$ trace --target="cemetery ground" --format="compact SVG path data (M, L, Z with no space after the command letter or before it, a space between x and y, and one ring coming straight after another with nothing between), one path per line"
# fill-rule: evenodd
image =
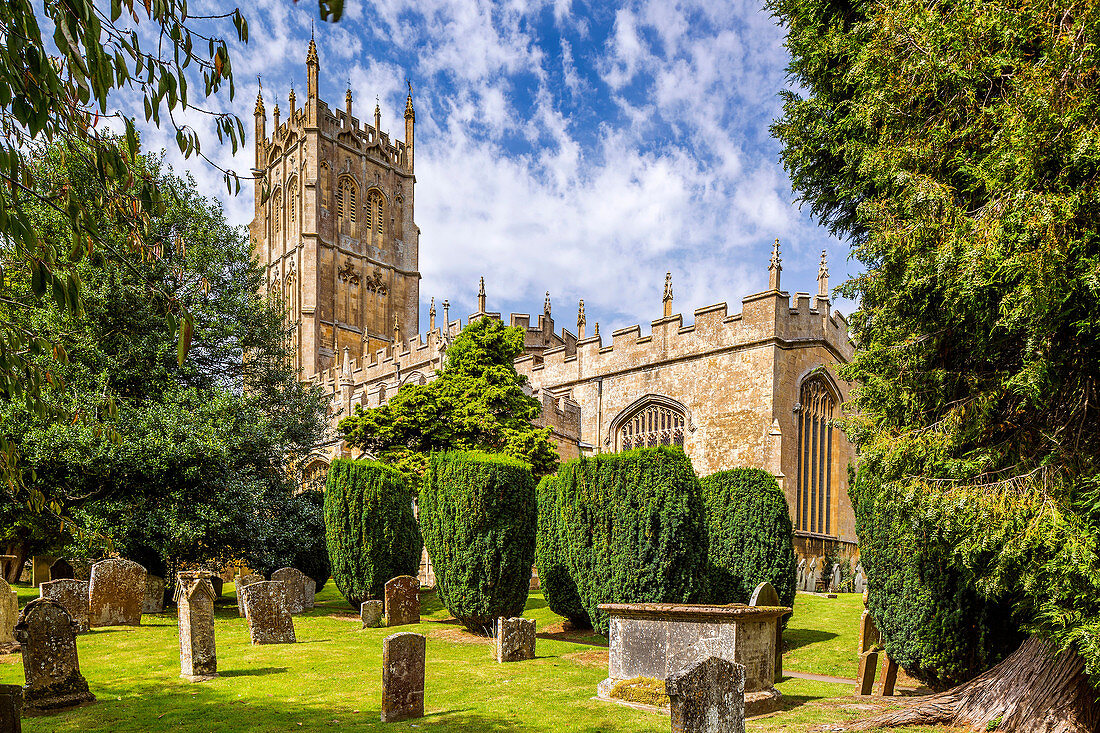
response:
M491 641L466 632L437 601L434 593L422 594L423 620L419 625L361 630L359 620L330 581L318 595L316 608L294 617L298 644L251 646L246 621L237 615L233 585L227 583L215 616L219 678L199 684L181 681L175 611L143 616L141 628L100 628L78 637L81 670L97 699L96 703L50 715L23 719L24 731L170 731L403 730L415 728L442 733L572 731L583 733L635 733L670 730L668 716L594 699L597 683L607 676L607 640L590 632L562 633L561 619L548 609L541 593L531 592L524 615L537 621L536 660L506 664L495 663ZM858 621L862 606L859 594L843 594L834 599L800 592L785 638L784 671L851 679L856 674ZM853 697L853 685L788 676L776 686L784 696L780 710L747 720L747 731L827 731L844 722L898 703L890 699ZM397 630L418 632L428 636L425 718L384 725L379 721L382 639ZM24 683L20 654L0 656L0 683ZM21 606L37 596L37 589L15 585ZM923 727L897 731L949 730Z

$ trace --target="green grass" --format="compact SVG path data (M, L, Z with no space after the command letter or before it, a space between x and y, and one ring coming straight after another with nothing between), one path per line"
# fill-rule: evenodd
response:
M394 629L360 629L358 619L330 582L318 596L317 608L294 619L299 644L251 647L245 622L236 615L232 585L228 583L215 621L220 678L192 685L179 679L178 641L174 613L145 616L141 627L100 629L78 637L81 669L98 701L92 705L24 721L23 731L167 731L404 730L414 728L442 733L568 731L583 733L630 733L669 730L668 718L592 698L598 682L607 676L606 640L597 636L566 636L553 627L561 622L547 607L540 593L531 593L525 615L536 620L539 631L535 661L501 665L492 660L490 644L451 622L433 594L425 595L423 623L399 629L427 634L426 718L386 726L379 723L382 639ZM829 722L839 722L864 714L848 686L788 678L778 686L785 698L782 711L750 721L748 731L800 731ZM830 627L855 626L849 602L817 601L800 594L798 622L789 634L805 642L795 649L801 660L828 657L814 647L835 642L835 637L810 638L814 619L833 619ZM21 656L12 654L0 667L1 683L23 683ZM38 595L35 589L16 586L22 603Z
M839 594L835 600L800 591L796 596L794 612L784 632L784 670L855 679L859 663L858 647L860 615L864 609L861 594Z

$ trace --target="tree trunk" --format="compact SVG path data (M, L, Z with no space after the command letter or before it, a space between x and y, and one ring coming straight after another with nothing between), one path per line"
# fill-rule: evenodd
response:
M1032 636L1002 662L973 679L947 691L918 699L913 705L850 724L848 730L868 730L906 725L924 725L943 724L1012 733L1096 733L1100 728L1100 698L1084 673L1082 658L1071 650L1055 654L1052 645L1036 636Z
M7 577L6 579L9 584L14 584L19 581L27 555L27 542L20 540L8 544L5 554L13 555L15 560L9 561L7 569Z

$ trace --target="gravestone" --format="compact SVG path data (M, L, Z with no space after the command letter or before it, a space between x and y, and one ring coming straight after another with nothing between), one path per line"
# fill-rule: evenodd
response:
M57 558L49 556L34 556L32 559L32 573L31 582L34 587L39 587L42 583L50 580L50 568Z
M175 598L178 608L178 625L180 649L181 678L194 682L209 680L217 676L217 665L214 626L214 607L216 596L208 571L177 572L177 588Z
M57 560L49 567L49 580L70 579L75 579L76 575L72 564L67 560L63 558Z
M247 611L243 603L243 597L241 592L243 588L254 583L265 581L263 577L255 574L247 574L238 577L236 581L237 601L239 616L243 617L247 616Z
M671 701L671 732L676 733L745 733L744 689L745 673L743 666L714 656L691 662L685 667L671 674L665 681L666 691Z
M40 587L40 597L50 599L59 603L69 612L77 629L77 633L83 633L89 631L89 582L75 579L61 579L43 583Z
M291 643L296 643L292 617L287 608L284 584L278 581L261 581L246 586L240 592L246 608L251 641L252 645Z
M286 602L287 610L292 614L301 614L305 609L305 584L306 576L301 571L294 568L284 567L271 573L271 581L282 582L286 593Z
M881 671L882 675L882 681L881 696L894 696L898 672L898 664L884 651L882 655L883 658Z
M22 733L21 723L23 700L22 686L10 684L2 684L0 688L0 731L7 733Z
M871 695L873 691L877 664L878 660L878 652L874 651L869 651L861 653L860 657L855 694L860 695Z
M315 608L316 585L316 581L307 576L305 582L304 606L306 610Z
M39 711L68 707L95 700L79 670L76 642L76 625L67 611L58 602L45 598L31 600L24 608L14 631L23 648L24 671L27 684L23 688L25 709Z
M91 568L93 563L89 560L85 559L73 559L69 561L74 571L74 578L82 581L89 582L90 578Z
M805 579L806 561L805 559L801 559L798 564L797 569L797 573L796 590L805 590Z
M423 717L424 711L424 693L426 638L419 634L404 632L386 637L383 641L383 668L381 714L381 722L385 723Z
M89 591L89 624L91 628L114 626L139 626L145 598L146 570L140 564L121 558L112 558L95 563L92 567Z
M802 589L809 592L813 592L816 590L817 578L817 572L818 558L814 557L807 564L804 573L804 584Z
M361 620L363 629L379 627L382 625L383 606L383 602L379 600L364 601L361 605Z
M142 611L144 613L160 613L164 611L165 581L163 578L148 573L146 577L145 590Z
M386 623L387 627L394 627L402 625L420 623L419 579L411 576L398 576L386 582L384 589Z
M210 580L214 591L217 597L220 598L222 594L225 580L217 574L212 574Z
M841 592L841 588L843 579L840 563L833 564L831 575L831 588L834 593Z
M750 598L749 606L782 606L775 588L768 582L763 582L756 587ZM775 636L775 682L781 681L783 676L782 668L783 634L782 617L776 621Z
M497 663L514 662L535 658L536 625L534 620L521 617L506 618L498 617L495 623L495 654Z
M4 579L0 578L0 653L11 653L19 650L20 646L15 637L14 630L19 617L19 608L17 595Z
M866 590L867 582L866 575L861 563L857 563L854 573L853 584L853 590L857 593L862 593Z

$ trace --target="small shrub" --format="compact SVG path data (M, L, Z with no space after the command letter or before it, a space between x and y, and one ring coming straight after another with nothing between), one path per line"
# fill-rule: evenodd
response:
M509 457L475 451L458 451L432 455L419 496L420 523L426 547L434 566L439 597L444 606L471 631L487 634L498 616L520 616L527 599L534 556L537 515L534 478L527 464Z
M382 598L385 582L401 574L417 576L422 545L412 506L412 497L404 475L397 470L373 461L337 459L331 464L326 482L324 502L325 532L332 576L341 592L354 609L358 609L363 600Z
M576 585L569 574L559 537L559 504L558 499L559 483L555 474L544 476L537 486L538 522L535 562L542 590L548 606L553 612L568 619L578 628L589 628L591 622L578 593Z
M608 617L597 610L602 602L691 602L701 597L706 577L707 546L699 484L688 458L680 448L660 447L572 460L559 469L559 538L567 567L594 628L603 635L608 634Z
M793 606L796 592L797 561L793 546L793 531L787 501L774 476L764 470L753 468L740 468L716 473L700 480L705 508L708 539L708 568L707 601L720 604L747 602L756 586L763 582L771 582L784 606Z

